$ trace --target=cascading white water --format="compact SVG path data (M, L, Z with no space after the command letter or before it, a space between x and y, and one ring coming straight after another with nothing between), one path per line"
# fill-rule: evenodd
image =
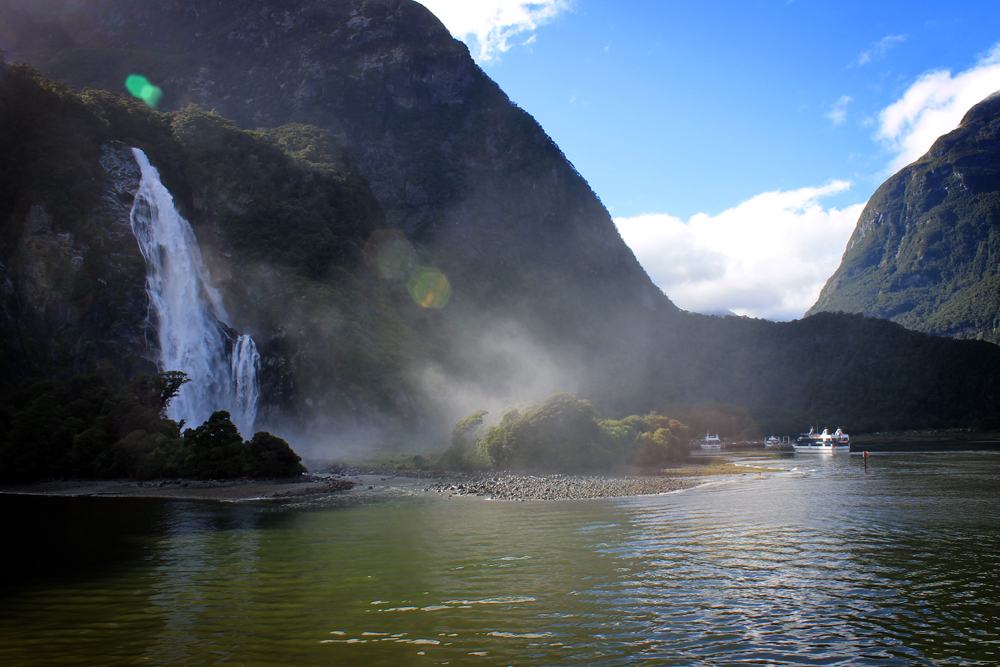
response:
M184 420L190 428L202 424L215 410L228 410L244 438L252 434L260 391L258 378L260 359L255 343L247 334L233 340L225 323L228 319L217 290L209 283L196 238L190 225L175 208L172 196L160 181L159 174L141 150L133 148L132 152L141 170L141 181L130 216L131 226L147 265L147 289L156 321L160 351L159 366L161 370L181 370L189 376L190 382L183 386L168 408L168 415L175 420Z
M248 424L248 429L252 429L255 420L260 393L259 376L260 364L260 357L253 339L248 335L244 334L239 337L233 348L231 356L231 377L235 390L235 409L242 417L243 423ZM244 431L240 432L249 435L250 431Z

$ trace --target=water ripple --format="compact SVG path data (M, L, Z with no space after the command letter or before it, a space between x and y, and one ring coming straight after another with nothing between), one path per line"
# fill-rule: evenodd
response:
M540 665L990 665L1000 663L1000 579L999 457L986 458L877 457L866 474L852 458L777 461L790 472L732 478L678 494L621 500L554 503L485 503L475 499L450 500L406 495L369 503L328 501L232 506L191 503L158 504L155 526L142 522L108 546L107 558L119 553L117 565L62 578L53 573L0 599L0 661L4 664L186 664L216 662L301 665L361 662L367 665L433 664Z

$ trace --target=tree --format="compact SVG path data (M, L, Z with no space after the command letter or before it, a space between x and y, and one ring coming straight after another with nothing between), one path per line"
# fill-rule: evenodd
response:
M439 459L438 464L445 468L466 468L466 457L472 445L477 441L480 429L484 420L484 416L489 413L485 410L478 410L457 423L451 434L451 445Z
M301 457L294 452L286 441L265 431L260 431L255 434L251 440L246 443L244 450L244 473L249 476L258 477L279 477L296 475L307 471L301 464Z
M166 418L166 411L170 401L177 396L182 386L191 380L183 371L167 371L155 375L152 382L153 388L158 394L158 410L161 417Z
M237 428L231 420L229 411L216 411L202 425L184 432L184 453L180 471L183 476L202 479L234 477L243 475L243 456L244 444Z

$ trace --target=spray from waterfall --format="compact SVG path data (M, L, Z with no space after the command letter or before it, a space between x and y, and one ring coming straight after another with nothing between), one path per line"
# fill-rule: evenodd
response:
M228 318L217 290L210 284L192 228L176 209L171 195L161 182L158 173L141 150L133 148L132 152L141 170L141 182L130 216L131 226L147 264L147 289L159 339L160 356L158 363L160 370L181 370L191 378L168 407L168 416L193 427L201 424L216 410L228 410L244 438L252 435L260 392L259 381L260 356L251 337L237 334L226 323Z

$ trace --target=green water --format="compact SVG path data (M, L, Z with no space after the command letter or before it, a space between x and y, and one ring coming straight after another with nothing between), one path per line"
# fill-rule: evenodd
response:
M861 457L801 455L782 458L742 457L744 463L777 467L783 472L729 476L677 494L617 500L507 503L427 494L419 482L373 480L380 488L314 501L223 503L106 499L0 497L8 553L13 554L0 595L0 664L462 665L729 665L766 664L948 665L998 663L1000 608L1000 456L985 454L873 456L865 473Z

